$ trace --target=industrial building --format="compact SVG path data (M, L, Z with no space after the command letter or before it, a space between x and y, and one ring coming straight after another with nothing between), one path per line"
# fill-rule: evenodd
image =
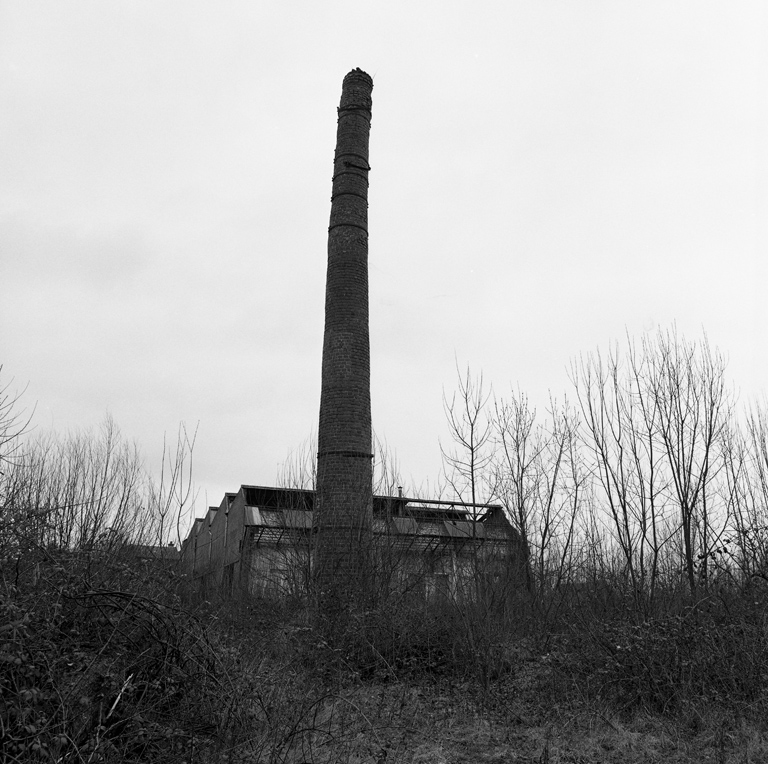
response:
M182 546L182 564L199 594L205 597L247 595L273 597L302 597L307 594L312 577L312 553L317 531L313 526L315 491L242 485L236 493L227 493L219 507L211 507L205 517L197 519ZM499 505L474 505L456 502L373 496L372 546L366 553L377 562L380 585L412 590L414 594L426 598L459 596L463 585L477 576L478 567L493 577L511 575L525 558L517 542L518 537Z

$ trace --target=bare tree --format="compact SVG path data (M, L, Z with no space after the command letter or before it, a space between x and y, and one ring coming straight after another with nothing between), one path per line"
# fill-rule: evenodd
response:
M744 582L754 577L768 578L768 415L765 402L748 407L742 428L733 424L727 431L724 450L725 478L721 483L722 497L727 506L732 530L709 556L709 560L728 572L726 563L732 563Z
M180 547L182 542L182 528L191 525L190 516L194 512L195 492L193 480L193 460L195 444L197 437L197 427L190 433L182 422L178 429L175 446L173 446L164 438L161 467L158 479L151 482L149 492L149 505L156 528L154 534L159 542L164 544L171 541L171 536Z
M497 399L494 403L494 425L496 444L494 464L496 493L521 536L530 556L529 574L533 573L539 590L550 585L556 587L568 573L578 527L577 522L586 475L576 441L577 419L565 401L562 407L551 401L548 421L536 423L536 411L530 407L527 396L518 391L509 399Z
M591 457L593 473L603 495L615 541L623 559L622 571L637 597L642 591L653 597L664 556L679 542L680 562L688 590L694 595L699 581L706 587L708 579L708 561L712 548L721 541L727 519L727 508L719 501L714 482L723 466L723 443L733 409L732 398L725 385L725 364L721 356L709 348L706 338L696 343L685 341L674 330L643 339L639 348L628 338L624 356L615 344L604 359L599 352L574 362L571 372L582 414L582 441Z
M529 406L528 397L518 390L509 400L499 399L494 402L494 425L499 457L496 463L497 474L496 481L498 494L504 504L508 514L526 544L530 546L532 539L532 523L534 523L543 472L542 458L544 445L541 428L535 425L536 411Z
M463 375L457 368L458 388L449 401L444 393L443 401L452 447L447 448L440 444L444 462L446 480L458 498L476 504L483 498L493 495L494 491L490 484L491 474L488 470L493 458L493 428L488 405L491 393L485 391L482 372L478 377L473 377L468 367Z
M374 495L389 496L396 496L403 487L403 480L396 451L390 447L386 439L381 439L374 431L374 468L373 489ZM410 496L413 493L409 491Z
M317 437L314 430L303 442L289 452L286 458L278 467L275 484L282 487L315 490L317 470ZM374 465L373 484L373 493L379 495L396 495L398 488L404 485L396 452L389 445L386 439L380 439L374 431L373 440Z
M279 465L275 483L282 487L315 490L317 474L317 433L313 431L302 443L290 451L283 462Z
M644 353L639 355L630 340L625 361L617 344L612 346L606 359L599 353L581 358L570 369L582 415L581 441L591 458L593 475L601 490L611 521L610 526L623 560L621 573L626 577L636 598L643 592L648 591L652 600L657 579L660 548L669 539L660 537L661 521L665 506L661 498L666 485L662 462L663 450L658 438L658 403L647 385L647 359Z
M4 473L5 468L19 451L22 443L22 436L27 432L31 422L33 412L27 414L21 406L23 392L13 391L12 386L13 379L6 383L0 383L0 476ZM3 367L0 363L0 376L3 371ZM0 501L3 497L0 493Z
M697 587L697 562L701 581L706 589L708 582L708 563L712 547L720 541L727 519L712 506L717 494L711 487L722 466L721 448L733 411L733 397L725 384L725 361L719 353L711 350L706 337L695 343L688 342L673 331L658 334L653 344L646 342L644 348L649 368L648 386L658 411L658 428L670 477L670 493L676 502L681 526L685 568L689 589L694 595Z
M148 482L141 455L136 444L124 441L111 417L107 417L97 433L88 431L59 436L53 433L43 434L27 442L13 469L14 509L29 518L35 518L36 543L43 546L65 549L89 549L110 539L130 540L147 532L149 513L146 498Z

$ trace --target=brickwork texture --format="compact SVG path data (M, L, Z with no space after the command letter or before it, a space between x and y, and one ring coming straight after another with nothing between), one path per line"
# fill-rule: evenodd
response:
M373 81L365 72L356 68L344 77L339 108L329 230L320 412L319 418L315 556L313 561L315 588L326 598L343 600L352 595L365 578L372 512L372 449L368 283L368 208L369 142Z

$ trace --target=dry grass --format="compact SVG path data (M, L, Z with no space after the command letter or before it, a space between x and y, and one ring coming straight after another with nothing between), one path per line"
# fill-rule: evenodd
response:
M0 759L11 762L44 761L66 764L159 761L192 764L379 764L513 762L628 762L701 762L751 764L768 761L764 675L768 662L757 615L729 604L730 623L719 610L690 622L679 615L638 627L614 613L614 622L587 621L546 635L498 624L489 632L505 641L495 646L500 659L497 674L478 673L456 621L439 609L426 618L410 611L387 614L389 636L380 639L375 628L355 628L334 646L311 627L305 613L264 602L189 605L173 589L181 579L162 572L136 577L133 567L112 559L102 563L97 581L93 558L86 574L76 566L38 566L37 584L26 591L8 586L0 594L0 607L6 622L0 642L2 690ZM628 702L628 687L643 690ZM682 664L685 682L675 684Z
M477 697L466 684L411 682L375 687L363 685L348 688L344 694L328 699L322 714L315 719L317 730L278 759L285 762L327 764L343 762L350 764L477 764L481 762L622 763L734 762L755 764L768 760L768 738L763 730L746 723L726 728L714 717L696 731L683 720L638 714L633 719L623 721L584 709L553 708L547 716L542 715L538 698L519 698L510 716L485 707L490 699ZM242 761L261 761L243 755Z

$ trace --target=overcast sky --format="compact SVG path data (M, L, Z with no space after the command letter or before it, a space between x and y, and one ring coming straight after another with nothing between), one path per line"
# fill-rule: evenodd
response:
M253 2L8 2L0 0L0 360L41 428L96 427L110 411L125 435L141 442L150 465L158 462L164 432L173 437L180 422L199 429L194 459L199 514L243 483L273 485L279 463L317 427L327 238L337 108L344 74L357 66L374 76L370 188L370 263L373 429L395 450L406 480L435 482L440 465L439 437L446 438L441 393L455 387L455 362L481 372L499 395L518 385L540 405L567 390L569 360L615 339L672 325L692 339L703 331L729 357L729 373L744 402L768 388L768 309L765 302L768 195L768 18L764 2L619 2L615 0L467 2Z

